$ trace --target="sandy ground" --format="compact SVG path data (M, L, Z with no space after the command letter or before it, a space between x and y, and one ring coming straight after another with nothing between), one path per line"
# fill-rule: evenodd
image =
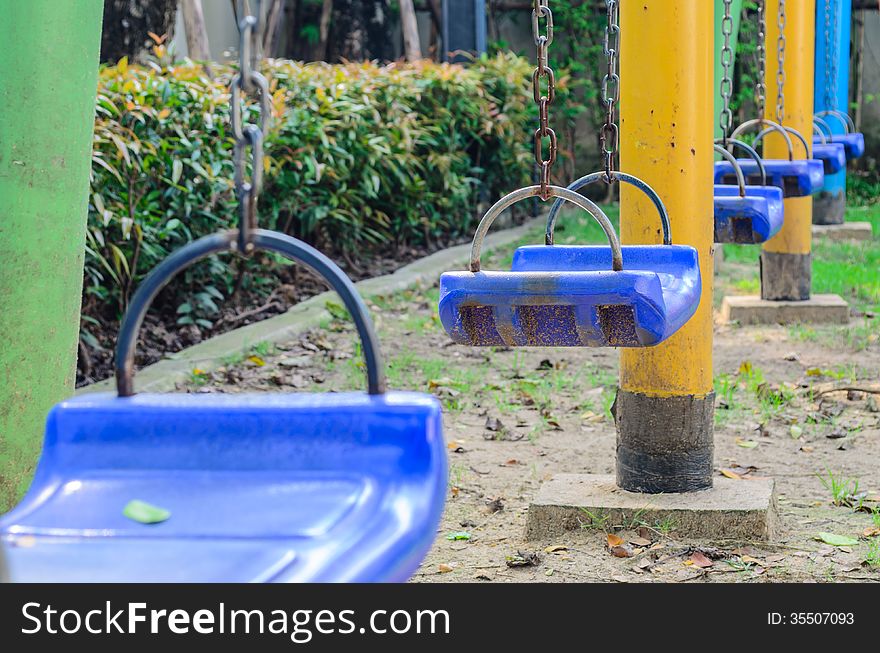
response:
M430 392L442 399L450 469L447 507L433 547L414 579L418 582L567 581L688 582L880 581L880 513L870 514L880 503L880 395L856 391L815 394L831 387L880 388L880 321L856 318L849 327L717 327L715 337L716 412L715 471L747 484L754 477L771 477L776 483L782 524L780 536L772 542L693 541L677 538L674 523L609 524L587 527L551 541L527 542L522 538L529 501L546 479L558 472L614 473L615 431L609 412L617 377L617 352L599 349L478 349L452 345L436 318L436 288L422 288L370 301L387 360L390 387ZM324 391L363 387L363 373L349 325L337 320L274 349L258 348L250 358L233 360L214 374L194 373L188 391ZM841 505L834 505L831 491L822 484L830 475L843 484ZM852 538L849 544L831 545L817 539L822 532Z

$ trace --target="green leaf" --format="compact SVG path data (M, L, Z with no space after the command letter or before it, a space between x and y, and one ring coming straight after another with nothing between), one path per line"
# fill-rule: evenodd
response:
M183 171L183 162L179 159L174 159L172 166L172 181L175 185L179 180Z
M140 500L131 500L123 510L123 514L131 520L144 524L154 524L163 522L169 519L171 515L170 511L161 508Z
M449 533L446 537L446 539L451 541L470 540L471 538L471 534L467 532L463 531Z
M346 308L342 305L332 301L325 301L325 307L332 317L339 320L350 320L350 315Z
M826 532L820 532L815 539L819 540L827 544L838 547L851 546L858 544L858 539L847 536L844 536Z

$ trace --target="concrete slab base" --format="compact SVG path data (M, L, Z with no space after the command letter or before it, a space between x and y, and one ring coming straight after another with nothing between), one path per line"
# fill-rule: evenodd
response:
M809 300L797 301L776 301L764 300L757 296L746 295L742 296L727 296L723 298L720 320L725 323L736 322L742 325L771 324L819 323L834 324L846 324L849 320L849 306L839 295L829 294L814 294Z
M837 241L844 240L867 241L873 239L872 226L870 222L845 222L840 224L812 225L812 234L813 238L823 238Z
M673 527L676 537L719 539L771 541L775 535L778 521L774 483L771 479L740 480L723 477L715 478L712 489L678 494L645 494L628 492L617 487L614 475L570 474L557 474L543 485L529 507L525 535L528 540L549 539L566 532L581 530L601 520L607 526L640 522L650 527L665 523Z

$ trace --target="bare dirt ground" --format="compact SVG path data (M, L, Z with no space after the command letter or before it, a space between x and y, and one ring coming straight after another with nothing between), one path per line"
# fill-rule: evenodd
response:
M780 536L772 542L693 541L676 537L675 523L585 524L583 530L549 541L527 542L522 539L529 500L548 477L559 472L614 473L615 432L610 413L617 377L617 351L593 349L477 349L452 345L436 318L437 288L422 288L369 301L380 334L391 387L434 393L443 403L450 472L446 511L434 545L414 580L418 582L569 581L685 582L880 581L880 395L860 390L819 393L840 386L880 391L880 323L860 316L847 327L717 327L715 344L716 406L715 471L745 484L755 477L772 477L776 482L782 524ZM187 391L319 391L363 388L363 372L352 329L344 321L336 320L277 348L257 347L249 358L233 359L212 375L195 370ZM821 533L850 539L823 542ZM835 484L838 504L827 486Z

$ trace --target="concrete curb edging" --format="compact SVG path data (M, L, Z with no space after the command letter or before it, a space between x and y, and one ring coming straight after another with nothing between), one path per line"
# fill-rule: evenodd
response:
M291 339L299 333L315 327L330 316L325 307L326 302L336 295L331 291L326 291L293 306L283 314L224 333L180 351L138 371L136 377L136 387L139 391L164 392L174 390L177 384L190 378L193 368L211 371L221 365L223 359L244 353L259 342L276 343ZM390 274L363 280L354 285L364 298L394 293L425 281L435 282L442 272L462 266L469 260L471 244L467 243L436 252L402 267ZM517 227L489 234L482 248L486 251L513 243L545 219L539 216ZM78 389L75 395L114 391L116 381L111 378Z

